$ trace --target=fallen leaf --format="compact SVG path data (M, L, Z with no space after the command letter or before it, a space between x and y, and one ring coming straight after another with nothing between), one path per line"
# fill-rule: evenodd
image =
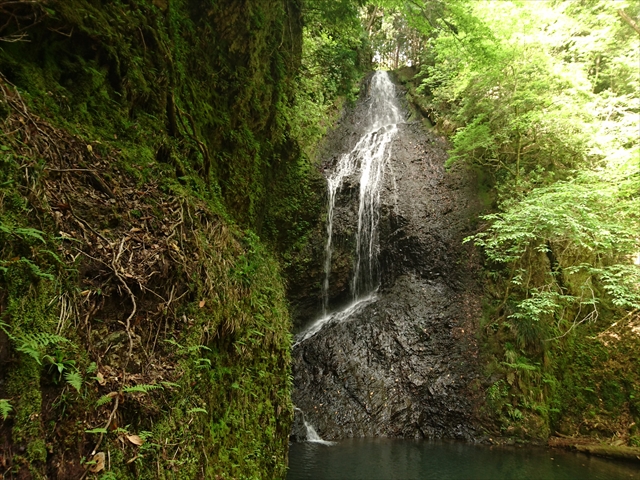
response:
M88 296L91 292L91 290L85 290L80 293L81 296Z
M200 301L199 304L199 308L203 308L205 304L205 300L204 299Z
M93 147L89 144L87 144L86 147L88 151L88 152L92 153L93 151Z
M105 453L103 452L98 452L92 457L92 461L95 462L89 469L89 471L93 473L97 473L105 469Z
M140 437L137 435L126 435L126 438L133 444L139 446L143 444L144 442L144 440Z
M96 380L98 381L99 385L104 386L106 383L106 381L102 373L98 372L96 376Z

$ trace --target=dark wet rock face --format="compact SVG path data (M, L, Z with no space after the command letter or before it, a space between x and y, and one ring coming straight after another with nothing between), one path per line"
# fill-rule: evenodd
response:
M443 140L417 123L401 124L391 146L391 159L385 170L379 221L379 274L382 283L375 300L341 322L328 323L317 333L294 347L294 403L324 439L367 436L431 437L472 438L477 435L474 414L481 396L475 333L480 301L475 275L476 263L472 247L463 245L461 240L470 232L471 222L478 211L472 174L460 168L447 173L444 168L446 146ZM329 297L332 309L350 296L349 288L353 267L351 248L357 224L358 187L357 178L345 184L336 204L334 219L334 250ZM334 149L334 157L350 149L358 139L358 128L367 112L369 100L365 97L343 121L343 129L335 132L328 142ZM300 438L304 428L294 428L292 438Z
M477 375L468 364L474 360L475 350L463 341L465 320L463 310L468 300L441 283L430 282L404 274L375 302L365 307L362 312L341 323L329 325L296 348L295 381L296 386L295 401L323 438L331 439L357 436L452 437L470 437L474 433L471 424L472 405L469 398L468 385Z

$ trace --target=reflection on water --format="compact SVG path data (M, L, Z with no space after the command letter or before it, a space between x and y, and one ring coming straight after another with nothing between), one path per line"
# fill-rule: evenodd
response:
M314 443L295 443L290 446L288 480L408 480L412 479L467 480L604 480L640 479L640 469L637 464L616 462L571 452L534 447L492 447L459 443L384 439L350 439L338 442L331 446Z

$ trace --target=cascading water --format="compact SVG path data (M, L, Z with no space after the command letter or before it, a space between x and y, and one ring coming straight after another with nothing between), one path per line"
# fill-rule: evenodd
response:
M300 408L295 407L296 411L300 412L305 430L306 436L306 441L312 443L317 443L330 446L330 445L334 445L334 442L323 440L316 431L312 424L307 421L305 417L304 413Z
M477 181L469 171L445 172L446 144L438 134L424 128L420 121L404 122L406 113L395 100L394 87L385 73L372 75L366 96L344 118L341 125L326 139L325 158L335 159L328 176L328 205L325 267L322 276L325 314L298 333L292 354L293 403L306 412L306 418L297 411L291 437L295 441L318 441L317 436L330 440L357 437L439 437L466 439L477 438L474 402L478 402L476 385L483 378L477 364L478 353L476 321L480 316L481 287L475 283L475 265L461 244L478 212L471 190ZM337 305L348 294L349 304Z
M369 104L364 133L350 152L340 157L333 173L327 177L328 195L327 237L325 248L324 279L322 289L322 316L297 336L294 347L316 334L329 322L341 322L360 311L376 299L376 291L380 282L378 275L378 233L380 194L385 170L388 166L391 152L390 145L398 129L398 125L402 120L402 114L395 100L395 88L386 72L379 71L373 75L370 86ZM355 244L354 267L351 287L353 302L348 307L336 312L329 313L329 293L332 252L334 211L338 194L347 180L354 181L357 177L359 182L359 198ZM329 445L333 443L322 439L305 417L303 412L296 408L302 415L302 421L307 442L319 443Z
M325 246L324 280L322 293L323 303L323 316L327 316L331 265L334 209L337 195L346 179L359 173L359 201L354 272L352 280L352 291L354 303L359 301L363 295L369 294L377 288L379 284L377 263L379 206L380 194L385 167L390 156L390 144L398 129L398 125L402 120L401 112L395 100L395 88L386 71L377 71L371 80L370 95L371 101L364 134L350 153L341 156L335 170L328 178L328 201L327 240Z

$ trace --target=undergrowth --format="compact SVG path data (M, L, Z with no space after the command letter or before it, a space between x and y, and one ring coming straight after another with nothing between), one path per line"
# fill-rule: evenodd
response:
M291 131L294 74L300 62L301 24L298 2L257 1L247 6L232 2L118 0L99 5L87 0L13 3L0 11L2 45L0 51L0 320L0 368L0 432L11 440L0 445L10 476L44 478L284 478L291 416L290 321L280 264L273 252L286 256L307 235L318 201L310 186L309 166Z

